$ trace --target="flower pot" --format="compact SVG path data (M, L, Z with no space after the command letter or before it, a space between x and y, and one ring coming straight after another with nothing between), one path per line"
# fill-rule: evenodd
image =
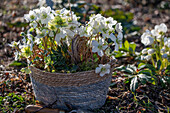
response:
M90 110L102 107L104 105L108 91L108 88L110 84L111 80L111 73L107 74L102 77L97 74L96 74L94 70L90 71L81 72L73 73L65 74L67 73L55 73L45 72L41 70L34 67L30 67L31 71L32 71L31 76L30 76L33 87L34 92L36 99L43 103L47 105L52 103L57 100L57 102L51 107L53 108L57 108L65 110L69 110L69 108L65 104L69 105L74 109L81 109Z

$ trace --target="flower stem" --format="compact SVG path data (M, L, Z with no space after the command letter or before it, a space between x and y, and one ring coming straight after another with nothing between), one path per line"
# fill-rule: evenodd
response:
M72 12L71 9L70 0L68 0L70 10L71 14L71 19L73 20Z
M155 67L155 65L154 61L153 56L151 56L151 60L154 67Z

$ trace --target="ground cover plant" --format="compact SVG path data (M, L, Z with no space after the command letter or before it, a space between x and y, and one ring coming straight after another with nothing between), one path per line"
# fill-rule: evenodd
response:
M155 2L156 6L151 8L150 4L139 3L131 1L126 2L126 4L115 3L116 7L120 6L121 8L110 10L112 11L102 9L104 8L100 6L102 1L99 0L98 3L89 4L89 8L91 8L91 12L89 9L89 17L92 11L99 13L106 17L111 16L115 19L114 15L122 13L122 20L116 19L117 21L122 23L124 34L124 41L122 42L122 46L119 50L114 52L115 58L119 60L117 63L117 68L115 68L112 78L112 82L109 91L106 104L100 109L94 111L98 113L123 112L169 112L170 105L169 104L170 95L169 84L169 44L169 25L168 23L169 19L167 16L169 13L167 5L168 1L159 1ZM20 15L17 10L12 13L6 8L1 16L1 17L6 19L0 21L0 23L2 26L0 30L0 37L2 40L0 48L1 52L0 54L1 58L0 77L0 103L2 103L0 107L0 112L23 112L26 105L31 104L36 104L36 103L28 75L24 73L20 72L20 69L28 65L26 60L14 62L10 65L15 67L8 67L9 65L15 58L12 53L16 52L8 46L13 40L18 41L23 38L18 34L25 29L29 25L21 20L16 20L11 23L11 21L5 22L7 20L13 20ZM86 6L86 3L79 3L81 7ZM14 0L12 0L13 3L22 5ZM129 12L133 13L132 17L128 16ZM27 12L25 12L21 14L21 18L22 16ZM23 9L28 12L28 8ZM11 18L7 18L11 13ZM131 29L136 26L135 30ZM124 14L123 12L119 9L123 9ZM137 24L134 23L138 20ZM83 20L82 12L81 16ZM141 18L141 12L143 15ZM84 21L80 19L82 23ZM139 33L138 30L142 30ZM71 5L74 7L76 5ZM18 10L20 8L17 6ZM146 32L146 27L148 29ZM113 50L115 49L113 45Z

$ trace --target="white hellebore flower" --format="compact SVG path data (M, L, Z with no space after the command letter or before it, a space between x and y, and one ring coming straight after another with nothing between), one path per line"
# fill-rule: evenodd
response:
M80 34L80 37L86 36L84 37L90 37L92 34L92 27L90 26L87 27L81 26L79 30Z
M36 28L38 24L36 23L38 22L32 21L34 22L30 23L30 26L34 28Z
M168 46L170 49L170 38L165 37L164 40L164 45Z
M100 73L100 75L101 77L105 75L105 74L109 74L110 72L110 66L111 68L110 64L99 64L99 68L98 66L95 70L95 73Z
M154 29L154 30L151 31L152 35L157 37L158 41L160 39L163 34L167 32L167 26L163 23L159 25L156 25Z
M25 39L27 38L23 37L22 42L25 44L27 40Z
M40 44L41 42L40 38L35 38L35 41L33 41L37 44Z
M117 23L116 26L116 31L118 32L122 32L123 26L122 28L121 23Z
M26 14L25 13L24 18L27 22L31 22L37 19L37 16L35 12L33 11L29 11L29 14Z
M149 49L148 52L148 54L152 54L156 51L153 49Z
M117 22L115 19L114 21L112 17L108 17L110 18L106 18L106 23L107 23L109 28L112 29L113 28L113 24L114 26Z
M152 56L150 55L148 55L143 58L148 61L150 60Z
M54 35L53 31L50 31L49 35L50 37L54 37Z
M151 34L149 30L146 30L145 33L142 34L141 38L141 42L146 46L153 44L154 40L153 36L152 38L151 35Z
M119 31L117 38L116 37L112 32L109 37L112 41L114 41L115 46L115 50L113 51L118 51L121 46L122 48L122 44L123 34L120 32Z
M148 50L146 48L142 50L142 54L147 54Z
M92 44L93 48L92 46L92 52L97 52L100 57L102 57L104 54L103 50L105 50L108 46L109 45L104 45L104 41L102 39L100 40L99 41L99 42L95 40L92 40Z
M41 31L38 29L36 29L37 36L35 37L40 38L42 38L46 36L48 32L48 30L44 29Z
M168 58L168 56L166 53L162 55L162 58L166 58L164 59Z
M53 18L53 14L50 14L51 10L51 8L50 7L44 8L46 7L41 7L40 10L40 19L42 24L48 24L49 21Z
M55 41L58 42L56 43L60 45L61 44L60 40L64 38L65 38L66 34L66 31L61 29L60 28L60 33L56 34L55 37Z
M163 48L159 51L161 51L161 53L165 53L165 48Z
M11 44L7 44L11 47L15 47L19 45L20 43L20 41L17 42L13 41L12 40Z
M19 58L19 56L21 53L17 51L15 52L14 53L15 57L15 61L17 61Z

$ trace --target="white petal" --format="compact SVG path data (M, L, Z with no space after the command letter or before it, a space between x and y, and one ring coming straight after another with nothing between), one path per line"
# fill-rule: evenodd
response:
M98 52L99 50L99 48L94 46L92 49L92 52Z
M115 50L113 51L118 51L119 49L119 45L117 44L115 44Z
M101 58L104 54L102 50L99 50L98 53L98 54Z
M50 13L51 9L52 8L48 6L46 9L46 12L49 13Z
M101 70L100 66L99 68L98 66L95 70L95 73L99 73Z
M122 42L119 42L119 47L122 48Z
M116 59L114 55L111 56L111 57L114 61Z
M102 48L102 50L105 50L108 46L109 45L104 45Z
M105 73L109 74L110 73L110 69L107 69L107 71Z
M119 32L117 38L120 40L124 39L123 38L123 33Z
M121 23L117 23L116 26L116 31L118 32L122 32L122 28Z
M161 26L159 27L161 27L163 32L166 33L167 31L167 26L163 23L159 25Z
M103 66L103 64L99 64L99 67L102 68Z
M97 47L99 44L96 40L92 40L92 45Z
M155 30L151 30L152 35L155 36L156 36L156 34Z
M110 64L105 64L105 68L110 69Z
M99 42L100 45L103 45L105 40L104 39L100 39Z
M51 31L49 34L50 37L54 37L54 33Z
M61 37L60 38L57 34L55 37L55 41L58 43L60 43Z
M106 74L103 72L101 72L100 75L102 77Z
M116 40L116 38L114 34L112 32L109 37L111 40L115 42Z

